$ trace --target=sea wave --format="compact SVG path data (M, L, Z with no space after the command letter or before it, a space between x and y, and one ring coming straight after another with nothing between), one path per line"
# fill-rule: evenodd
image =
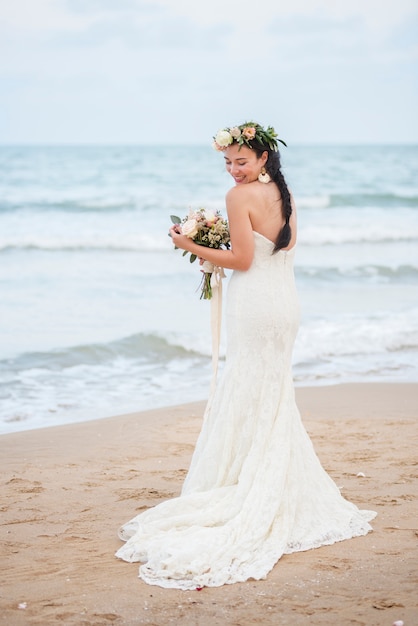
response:
M340 282L341 278L348 279L370 279L376 281L397 283L400 281L413 282L418 281L418 265L401 265L394 267L383 265L375 265L371 264L347 268L329 267L298 266L296 270L297 276L301 278L314 279L321 281L331 282L335 281Z
M414 192L401 191L399 192L388 192L384 193L378 192L363 192L330 194L328 208L346 207L351 207L374 208L382 209L401 208L418 208L418 195Z
M54 194L51 189L48 196L44 194L14 193L12 197L3 197L0 202L0 214L23 211L29 212L52 213L101 213L99 214L139 211L150 211L157 210L161 203L166 203L162 198L158 198L155 191L147 193L142 192L137 195L113 195L110 191L104 196L79 196L69 195L59 191ZM307 210L328 209L337 209L343 207L389 209L407 208L412 209L418 208L418 194L414 191L400 190L396 192L382 193L378 192L364 192L330 193L306 196L302 194L295 197L298 208ZM223 193L219 190L219 202L223 203Z
M184 402L206 399L208 393L210 377L210 359L176 341L170 341L158 335L138 333L109 343L84 345L55 350L22 354L14 359L3 359L0 363L0 432L6 432L98 418Z
M107 195L103 197L77 197L65 199L60 193L54 197L26 198L24 195L20 198L7 199L3 198L0 203L0 213L24 212L55 213L112 213L127 212L136 210L147 211L156 209L156 202L155 197L151 197L147 200L142 197L126 196L117 196Z
M108 342L87 344L54 349L48 351L23 353L15 357L0 360L0 374L12 376L17 372L39 369L53 371L85 365L107 364L121 358L140 363L156 363L160 365L176 360L200 359L206 363L210 357L210 343L206 340L201 342L194 334L160 333L138 333ZM354 315L337 317L332 319L312 319L302 324L296 342L295 361L300 362L338 356L374 354L398 351L418 350L418 311L409 311L390 315L382 314L366 318Z
M55 371L82 365L91 365L108 363L120 357L141 361L164 362L175 359L188 359L198 357L207 358L207 355L192 347L193 342L186 342L173 336L166 338L160 334L146 333L139 333L106 343L96 343L51 350L44 352L31 352L22 354L14 358L0 360L0 373L9 374L24 370L41 369Z
M357 361L359 357L369 355L384 355L388 353L418 350L418 310L403 313L374 315L367 318L360 316L341 316L333 320L325 319L312 319L301 326L296 342L295 358L296 362L315 361L328 358L354 356Z
M107 251L112 252L137 251L159 251L172 249L172 244L167 236L168 230L168 225L166 231L148 232L125 232L121 233L105 231L95 233L91 229L75 233L53 233L49 234L39 233L0 234L0 252L8 252L14 250L57 251L75 252L80 251Z
M136 252L145 251L159 251L171 249L172 245L168 235L168 224L166 228L159 228L154 231L112 232L108 228L95 232L91 228L72 233L68 232L47 234L30 232L22 233L0 233L0 253L15 250L64 251L72 252L83 251L102 251L117 252L132 251ZM402 225L382 224L367 228L360 225L346 224L305 224L300 225L298 233L298 244L307 247L323 245L366 244L389 244L397 242L418 242L418 226L411 225L406 229Z
M300 226L298 230L298 243L307 246L327 245L340 244L366 244L404 242L413 242L418 241L418 225L411 224L407 229L401 224L397 223L397 225L380 223L372 226L359 223L354 224L350 223L330 224L322 223L324 224L308 224Z
M418 193L413 190L401 190L394 192L355 192L322 194L306 196L304 194L295 196L296 203L299 208L308 210L348 208L377 209L407 208L412 209L418 208Z
M103 251L114 252L157 252L171 248L166 244L165 240L161 240L142 237L144 238L133 238L129 241L124 241L122 244L115 241L100 241L78 242L50 240L27 242L0 243L0 252L10 252L14 250L28 251L73 252Z

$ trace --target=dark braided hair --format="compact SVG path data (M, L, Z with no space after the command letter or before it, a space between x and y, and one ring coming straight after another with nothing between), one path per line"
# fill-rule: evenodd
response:
M283 216L285 219L285 223L277 235L273 252L274 253L288 246L292 236L290 224L289 223L292 212L291 196L286 182L281 169L280 154L278 150L273 150L269 147L260 143L255 139L250 142L252 147L256 153L259 159L264 152L268 151L268 158L265 167L266 171L277 186L281 195Z

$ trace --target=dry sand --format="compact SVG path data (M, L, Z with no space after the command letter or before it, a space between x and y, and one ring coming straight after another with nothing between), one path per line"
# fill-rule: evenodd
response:
M323 464L347 498L361 507L378 511L371 534L307 552L283 556L265 581L255 581L191 592L150 587L137 578L138 564L127 564L113 556L120 544L116 534L118 526L143 509L179 493L201 423L204 403L194 403L100 420L1 436L1 565L0 623L7 625L123 625L240 626L293 624L391 626L395 620L403 620L406 626L418 626L418 384L353 384L297 389L297 399L306 427Z

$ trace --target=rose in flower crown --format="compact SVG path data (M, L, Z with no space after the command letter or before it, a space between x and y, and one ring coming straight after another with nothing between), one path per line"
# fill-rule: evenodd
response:
M265 129L256 122L247 122L242 125L223 129L218 131L214 138L213 147L219 151L223 151L230 145L235 142L241 146L245 144L252 149L251 141L256 140L262 145L268 146L272 151L278 151L278 142L282 143L285 147L287 144L281 139L279 139L273 127L269 126Z

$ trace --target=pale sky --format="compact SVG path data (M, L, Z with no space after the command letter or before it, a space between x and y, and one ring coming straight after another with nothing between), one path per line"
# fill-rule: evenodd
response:
M288 143L418 143L418 0L162 0L0 0L0 144L26 143L161 144L169 143L208 144L218 129L252 119L264 125L272 125Z

